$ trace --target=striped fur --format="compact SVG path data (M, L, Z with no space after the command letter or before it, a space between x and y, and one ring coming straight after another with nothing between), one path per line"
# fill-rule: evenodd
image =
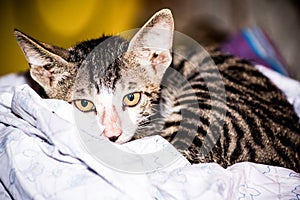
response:
M186 60L182 59L174 64L173 62L172 68L176 69L187 78L193 89L186 90L184 84L175 97L169 96L173 100L173 105L178 112L170 114L166 121L162 135L178 148L191 163L208 162L216 162L225 167L241 161L248 161L286 167L299 172L300 166L300 131L299 120L292 107L278 88L247 61L220 52L214 48L208 48L209 54L217 66L223 80L218 80L217 74L214 67L209 65L205 65L205 58L198 64L205 66L197 72L189 73L189 60L198 55L192 55ZM204 146L216 140L212 151L207 152L205 147L200 148L203 144L206 137L207 140ZM199 104L199 108L195 108L188 102L193 100L193 93L197 95L197 101ZM223 114L223 116L211 115L212 105ZM187 138L193 138L194 134L196 135L191 146L190 145L187 149L185 145ZM187 119L180 117L181 113L185 111L190 112ZM219 93L223 81L225 88L225 94ZM182 137L175 135L179 132L186 134ZM162 95L169 92L162 89ZM197 130L197 133L192 133L188 130ZM198 121L194 120L199 117Z

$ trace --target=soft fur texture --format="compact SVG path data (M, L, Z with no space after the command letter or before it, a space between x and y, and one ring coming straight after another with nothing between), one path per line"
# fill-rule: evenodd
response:
M100 123L105 126L104 135L116 143L124 143L134 138L138 138L158 133L167 139L193 163L214 161L225 167L234 163L242 161L248 161L283 166L298 171L300 166L300 128L298 118L282 93L264 76L247 61L220 52L214 48L207 48L211 58L204 52L198 52L191 49L181 49L190 52L186 58L171 52L172 48L174 25L172 14L169 10L165 9L156 13L134 36L129 42L117 36L105 37L80 43L74 47L66 50L37 41L16 30L15 35L30 65L30 72L33 79L43 87L49 98L56 98L79 104L79 108L89 105L89 109L83 111L88 115L94 115ZM134 97L138 98L133 106L126 104L127 100Z

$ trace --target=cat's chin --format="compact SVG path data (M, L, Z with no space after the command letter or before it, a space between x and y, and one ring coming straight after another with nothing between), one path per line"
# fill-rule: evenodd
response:
M134 140L133 137L128 136L124 135L122 135L113 143L119 144L123 144L131 141Z

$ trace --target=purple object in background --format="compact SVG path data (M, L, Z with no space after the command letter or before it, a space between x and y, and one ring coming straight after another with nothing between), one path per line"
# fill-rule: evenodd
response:
M251 61L255 64L260 64L272 69L284 75L288 76L285 65L286 66L285 62L273 43L267 35L262 29L258 27L248 28L242 30L222 45L222 51L227 52L240 57L245 58Z

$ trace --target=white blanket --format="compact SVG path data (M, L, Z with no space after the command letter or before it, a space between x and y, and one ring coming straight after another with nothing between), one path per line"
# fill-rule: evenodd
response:
M17 77L12 76L0 79L0 131L0 199L114 199L300 199L300 174L288 169L277 167L246 162L236 164L226 169L214 163L190 165L186 159L173 149L169 150L175 158L167 167L161 167L158 163L145 173L129 169L135 165L147 167L147 163L137 157L118 163L117 169L105 163L100 162L87 151L82 144L78 134L79 130L72 116L73 112L72 106L62 101L41 99L28 85L13 86L6 80ZM117 147L125 151L132 152L149 153L169 146L168 142L159 136L155 136L131 142ZM275 82L279 82L282 88L285 84L290 103L294 104L295 109L300 113L300 86L299 82L283 77L277 74L261 68L261 70ZM158 161L154 157L149 159Z

